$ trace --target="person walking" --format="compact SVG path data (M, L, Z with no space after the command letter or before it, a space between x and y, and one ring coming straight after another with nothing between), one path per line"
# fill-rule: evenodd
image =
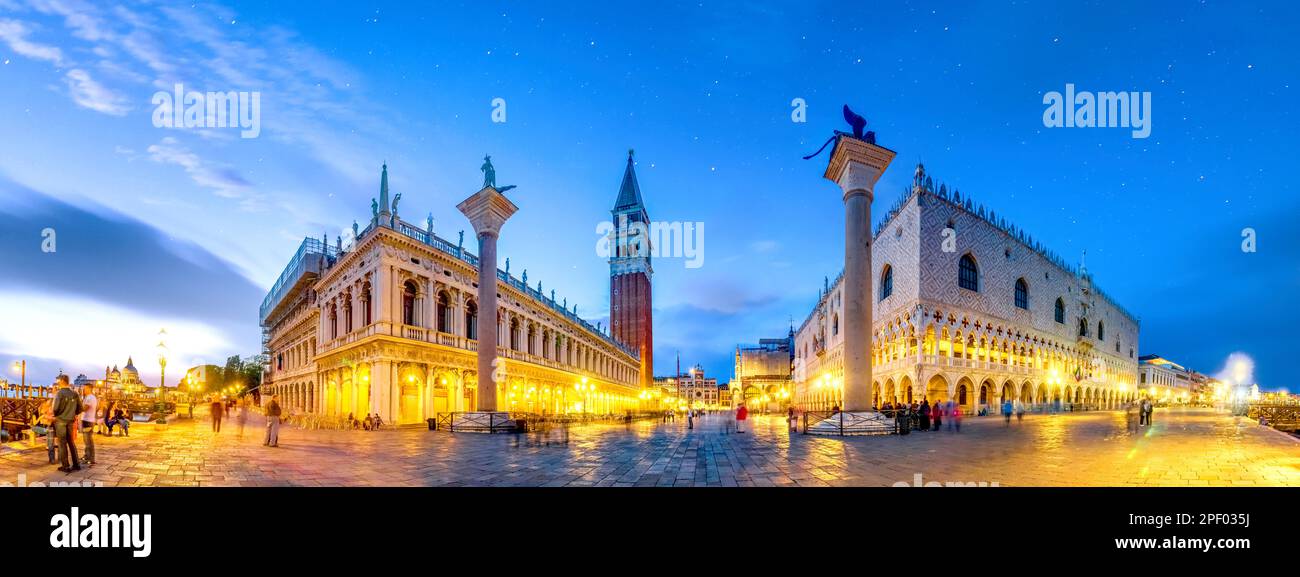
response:
M792 405L791 407L788 407L787 415L788 427L789 432L797 432L797 418L796 413Z
M239 429L238 437L243 440L248 414L248 400L245 398L241 398L238 403L238 414L237 421Z
M61 374L57 377L58 391L55 397L53 408L55 430L59 443L60 471L67 473L81 470L78 453L74 441L74 428L76 419L82 408L80 396L71 388L67 375ZM69 464L69 455L71 455L71 464Z
M736 433L743 433L744 431L743 427L748 415L748 411L745 405L741 403L736 412Z
M48 462L51 466L56 463L55 454L55 439L56 435L54 426L53 399L47 399L40 405L40 417L37 424L44 430L48 458Z
M947 427L949 431L952 431L956 422L956 412L960 409L951 399L945 403L944 412L948 418Z
M920 421L919 430L926 431L930 430L931 426L931 418L933 414L931 406L927 398L922 400L919 409Z
M97 413L100 408L98 399L94 392L94 386L87 384L83 386L81 428L84 447L84 456L83 461L89 467L93 467L96 463L96 459L94 437L96 425Z
M1145 421L1147 426L1151 426L1153 422L1154 403L1148 399L1146 402L1145 417Z
M1004 417L1004 427L1009 426L1011 420L1013 409L1013 403L1009 398L1003 400L1001 410Z
M214 433L220 433L223 417L224 405L219 398L213 400L210 406L212 425L212 429Z
M1134 402L1127 402L1125 406L1126 430L1130 433L1134 433L1136 429L1135 422L1137 418L1137 409Z
M268 403L266 409L267 426L266 435L264 441L264 446L278 447L278 436L281 414L281 408L278 402L278 395L273 394Z
M1025 406L1024 402L1020 401L1016 401L1016 415L1018 424L1022 422L1025 411Z

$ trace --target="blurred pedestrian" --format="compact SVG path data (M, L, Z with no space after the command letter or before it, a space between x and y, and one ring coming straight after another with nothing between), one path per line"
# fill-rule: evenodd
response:
M1021 401L1016 401L1016 415L1018 423L1022 422L1025 411L1025 404Z
M53 399L45 399L40 406L40 416L37 422L37 426L33 430L43 431L46 438L46 445L48 457L48 461L52 466L56 462L55 458L56 436L54 425L55 421L54 417L53 408L54 404Z
M922 400L919 409L920 422L919 429L923 431L930 430L933 412L927 398Z
M237 421L239 429L238 437L243 440L248 414L248 400L245 398L241 398L238 403L238 414Z
M949 422L951 429L958 433L960 432L963 415L961 406L949 401L948 407L949 417Z
M214 399L210 406L212 425L212 429L214 433L219 433L224 415L224 405L219 398L214 398Z
M1008 398L1003 400L1001 411L1004 417L1004 426L1009 426L1013 410L1013 402Z
M272 394L266 408L267 428L263 446L278 447L278 433L280 424L281 412L281 408L278 402L278 395Z
M745 405L741 403L736 412L736 433L741 433L745 432L743 428L748 415L748 411Z
M947 427L949 431L953 430L955 422L955 411L960 408L951 400L948 400L944 407L944 414L950 418L948 418Z

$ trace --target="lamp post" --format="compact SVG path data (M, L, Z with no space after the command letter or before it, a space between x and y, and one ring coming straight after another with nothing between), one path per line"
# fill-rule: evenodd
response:
M158 352L158 360L160 367L160 389L159 400L165 402L166 398L165 379L165 369L167 362L166 356L167 352L167 347L165 344L165 339L166 333L165 328L160 328L159 335L160 340L157 346Z
M19 372L21 375L21 379L19 391L19 396L22 397L26 396L25 370L26 366L26 360L21 360L19 361L15 361L13 367L15 372Z

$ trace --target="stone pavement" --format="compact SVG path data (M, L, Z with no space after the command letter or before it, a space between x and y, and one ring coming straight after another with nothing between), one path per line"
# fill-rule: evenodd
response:
M1109 412L1030 416L1007 427L997 417L967 418L961 433L929 432L900 436L838 438L788 434L780 417L758 417L745 434L724 434L722 416L702 417L689 432L685 422L584 425L545 434L511 435L454 434L415 429L377 431L307 431L282 428L280 448L262 447L262 417L254 415L242 440L232 419L218 436L210 431L207 419L132 427L132 437L97 438L98 466L65 476L47 464L44 448L20 451L0 448L0 485L38 482L89 482L112 486L873 486L914 483L919 473L923 482L985 482L1008 486L1196 486L1300 486L1300 441L1245 420L1202 409L1160 409L1154 426L1137 433L1128 432L1123 413Z

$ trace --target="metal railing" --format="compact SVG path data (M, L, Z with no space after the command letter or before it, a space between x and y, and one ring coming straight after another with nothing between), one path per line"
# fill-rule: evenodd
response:
M829 426L833 432L841 436L850 435L895 434L902 432L902 429L908 427L905 416L901 419L897 418L897 414L903 411L881 411L877 413L889 419L892 424L888 426L882 426L880 421L872 418L865 417L859 413L847 413L843 411L804 411L801 418L802 433L807 434L810 428L815 426L823 428Z

